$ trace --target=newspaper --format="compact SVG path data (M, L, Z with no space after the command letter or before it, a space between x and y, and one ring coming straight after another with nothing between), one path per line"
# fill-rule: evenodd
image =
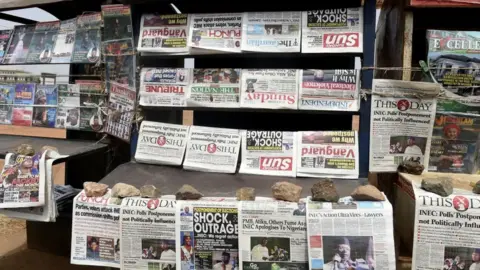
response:
M218 269L233 270L238 269L239 262L238 245L239 238L238 229L238 202L232 202L224 201L220 202L210 201L178 201L176 219L176 240L178 244L175 249L177 254L176 261L181 270L210 269Z
M175 269L177 247L175 234L176 224L176 219L175 214L177 202L175 200L159 199L125 198L122 202L122 209L120 226L121 234L121 269L127 270L132 269Z
M80 125L80 86L77 84L59 84L58 87L58 105L56 119L55 128L73 129L78 129Z
M109 98L108 116L106 129L106 133L110 134L125 141L129 142L131 134L132 122L135 114L136 90L134 89L111 82L110 85L111 86Z
M153 106L182 107L186 106L186 94L191 78L191 70L182 68L164 68L160 69L154 68L143 68L141 71L140 94L140 105L145 106Z
M135 155L135 160L144 163L157 164L180 165L182 164L185 152L189 130L188 126L170 124L147 121L143 121L141 125Z
M72 225L71 254L70 260L71 264L98 266L113 267L120 268L120 216L121 206L116 204L117 198L111 198L111 189L102 197L87 197L84 190L74 198Z
M188 94L187 103L188 106L212 107L227 107L225 108L240 107L240 83L241 69L219 68L221 69L193 69L193 82L190 86Z
M303 70L301 73L302 80L299 89L299 109L308 110L350 111L358 111L360 106L359 98L360 80L360 73L352 69L322 70L313 70Z
M338 8L334 9L314 10L302 12L302 53L350 53L354 52L359 53L363 52L363 8Z
M307 200L307 230L309 269L321 269L325 270L348 269L382 270L387 269L394 270L396 266L393 230L393 215L392 206L388 201L378 202L353 202L351 197L340 198L340 203L324 203Z
M68 19L70 20L61 21L60 27L54 46L52 59L51 63L69 63L71 59L72 53L74 48L76 27L76 19Z
M401 81L377 79L373 81L373 85L370 138L376 138L370 141L370 172L395 172L400 164L405 160L418 162L427 168L429 163L430 144L436 109L436 97L440 90L440 85L432 83Z
M300 52L301 32L301 12L248 12L243 14L242 49L243 51L266 52Z
M188 19L188 15L186 14L160 15L148 14L142 14L140 34L138 46L138 51L143 52L175 53L188 53L189 50L187 45Z
M224 13L222 14L191 14L191 24L189 31L188 46L195 49L204 49L212 52L219 51L241 53L242 25L242 13Z
M267 131L247 130L242 132L242 149L240 173L266 175L285 176L296 177L296 132Z
M13 30L0 30L0 63L2 63L8 49L8 46L13 33Z
M359 172L359 148L358 135L356 131L325 131L309 132L297 132L297 176L312 177L322 177L349 178L353 179L358 178Z
M260 70L252 69L244 69L242 71L241 82L241 107L248 108L288 109L297 109L298 105L298 93L300 70L290 69L264 69Z
M307 239L306 212L305 201L302 199L298 204L289 202L277 201L260 201L251 202L245 201L241 203L240 219L240 235L239 239L240 259L240 269L247 270L270 269L296 269L303 270L308 269L307 248Z

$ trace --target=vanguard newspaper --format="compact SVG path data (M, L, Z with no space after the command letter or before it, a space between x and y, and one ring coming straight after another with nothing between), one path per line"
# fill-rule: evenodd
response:
M293 269L304 270L308 269L307 246L306 205L303 199L296 203L277 201L271 201L241 202L239 247L240 251L240 269L247 270L274 269Z
M210 107L222 107L231 108L240 106L240 81L241 69L222 68L218 69L193 69L193 81L189 88L187 103L188 106Z
M207 50L213 52L217 51L230 52L234 52L241 53L242 25L242 13L224 13L222 14L194 14L190 15L191 25L189 29L189 36L188 43L190 48Z
M170 124L147 121L143 121L141 125L135 155L135 159L140 162L154 164L181 165L183 160L186 147L189 130L188 126Z
M370 142L370 172L395 172L400 164L404 161L413 161L422 164L427 168L429 159L431 135L436 111L436 97L440 90L440 85L433 83L416 82L376 79L373 83L371 122L370 137L376 139ZM422 95L422 99L418 98L417 94Z
M191 78L191 70L182 68L165 68L161 69L153 68L143 68L141 72L140 93L140 105L147 106L169 106L182 107L186 106L186 93L188 90Z
M363 52L363 8L341 8L335 9L314 10L302 12L302 52L307 53L328 53Z
M137 51L144 52L171 53L187 53L189 50L187 46L188 20L188 14L157 15L155 14L146 14L142 15L139 41Z
M394 270L396 266L393 230L393 217L392 206L388 201L380 202L353 202L351 197L340 198L339 203L326 203L307 200L307 230L309 269L338 270L336 269Z

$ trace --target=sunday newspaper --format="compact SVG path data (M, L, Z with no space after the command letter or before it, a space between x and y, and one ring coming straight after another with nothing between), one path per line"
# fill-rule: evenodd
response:
M186 106L186 93L190 84L191 70L182 68L163 68L159 69L155 68L142 68L140 80L140 105L145 106L157 106L180 107Z
M220 69L193 69L193 82L189 87L187 103L188 106L211 107L222 107L231 108L240 106L240 83L241 69L222 68Z
M139 41L137 50L141 52L173 53L187 53L189 50L187 46L188 20L188 14L156 15L158 14L143 14L141 20L141 25Z
M242 13L223 13L221 14L191 14L191 25L189 29L189 36L188 43L190 48L197 49L201 49L205 52L213 52L217 51L226 52L232 52L241 53L242 25Z
M402 81L394 80L374 79L373 84L371 121L370 137L375 139L370 141L370 172L395 172L400 164L405 160L413 161L422 164L427 168L429 163L430 144L436 109L436 97L440 91L440 85L433 83Z

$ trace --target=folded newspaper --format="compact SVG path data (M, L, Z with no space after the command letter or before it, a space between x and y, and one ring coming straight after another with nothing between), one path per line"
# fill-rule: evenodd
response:
M188 53L189 50L187 46L188 20L188 14L175 14L167 15L147 14L143 14L141 20L140 36L139 38L137 50L141 52L170 53Z
M234 108L240 106L240 83L241 69L221 68L217 69L193 69L193 81L189 88L187 103L188 106L208 107L219 107Z
M191 78L191 70L180 68L142 68L140 78L140 99L139 104L143 106L153 106L182 107L186 106L187 93Z

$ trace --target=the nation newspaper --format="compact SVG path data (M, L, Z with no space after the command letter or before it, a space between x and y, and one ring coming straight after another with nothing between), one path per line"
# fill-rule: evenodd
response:
M178 107L182 107L186 106L186 95L190 83L191 75L191 70L180 68L163 68L159 69L155 68L143 68L141 72L140 83L140 105L145 106L157 106Z
M202 49L206 52L232 52L241 53L242 25L242 13L224 13L222 14L191 14L191 25L189 29L189 36L188 43L191 48L196 49Z
M219 107L232 108L240 106L240 83L241 69L223 68L217 69L193 69L193 81L189 88L187 103L188 106L208 107Z
M189 50L187 46L188 20L188 14L175 14L167 15L146 14L142 15L139 41L137 51L144 52L171 53L187 53Z

